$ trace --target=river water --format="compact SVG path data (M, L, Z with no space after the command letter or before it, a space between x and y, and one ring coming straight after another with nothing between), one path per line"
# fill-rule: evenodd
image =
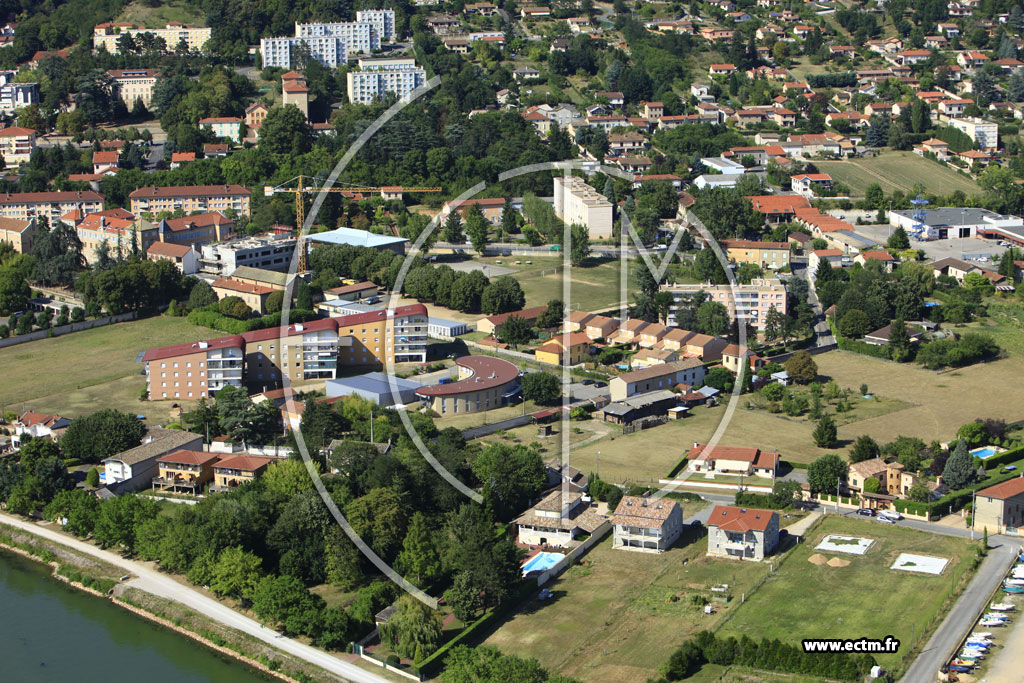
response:
M220 683L253 683L272 679L237 661L223 656L181 635L150 622L101 598L77 590L50 577L50 568L0 549L0 680L4 683L122 683L185 683L213 681Z

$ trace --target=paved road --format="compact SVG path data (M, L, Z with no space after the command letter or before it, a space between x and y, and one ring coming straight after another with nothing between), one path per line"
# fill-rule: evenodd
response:
M203 614L209 618L261 640L278 649L322 668L346 681L357 683L390 683L387 679L292 639L280 636L274 631L261 625L257 622L143 564L123 558L119 554L103 550L84 542L64 535L45 527L5 514L0 513L1 522L51 540L119 567L137 576L126 584L158 596L173 600Z
M936 674L954 648L958 645L981 612L1016 556L1019 542L1010 542L1000 537L999 545L991 550L976 575L901 680L904 683L930 683L936 680Z

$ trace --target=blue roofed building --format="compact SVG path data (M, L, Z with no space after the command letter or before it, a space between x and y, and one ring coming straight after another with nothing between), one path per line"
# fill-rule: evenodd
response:
M305 238L312 243L314 247L320 244L328 244L354 246L393 251L396 254L405 254L405 245L408 241L406 238L375 234L368 231L349 228L339 228L332 231L310 234Z
M396 377L389 379L387 374L379 372L372 372L363 375L327 380L326 385L326 393L328 398L357 395L371 401L377 405L385 407L396 405L395 397L393 396L391 382L393 381L397 389L398 397L398 404L402 405L417 402L416 390L421 388L421 384L410 380Z

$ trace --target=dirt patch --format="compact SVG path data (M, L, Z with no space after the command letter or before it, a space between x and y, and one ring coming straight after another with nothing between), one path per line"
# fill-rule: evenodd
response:
M808 561L812 563L819 566L827 564L828 562L827 558L821 554L815 553L808 558Z
M837 557L832 557L834 558L829 559L827 563L829 566L836 567L845 567L850 565L850 561L842 559Z

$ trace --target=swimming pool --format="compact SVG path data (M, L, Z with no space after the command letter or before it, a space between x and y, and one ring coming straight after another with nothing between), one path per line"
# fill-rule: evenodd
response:
M982 459L986 459L1001 452L1006 449L990 446L977 448L972 450L971 454Z
M522 566L522 571L524 576L533 571L546 571L552 568L565 557L563 554L557 553L542 552L530 559L527 563Z

